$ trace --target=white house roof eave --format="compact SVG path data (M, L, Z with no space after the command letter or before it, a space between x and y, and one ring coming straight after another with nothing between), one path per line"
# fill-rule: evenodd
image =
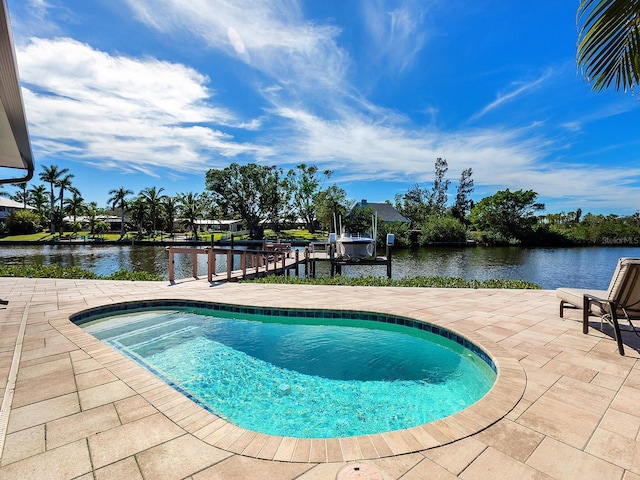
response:
M24 203L15 201L8 198L0 197L0 207L10 208L17 209L24 209ZM29 205L27 205L26 208L28 210L36 210L36 208Z
M14 169L26 170L21 174L16 174L14 178L5 178L7 175L5 171L0 171L0 183L24 183L32 178L34 170L34 165L26 120L14 47L6 0L0 0L1 4L0 13L0 167Z

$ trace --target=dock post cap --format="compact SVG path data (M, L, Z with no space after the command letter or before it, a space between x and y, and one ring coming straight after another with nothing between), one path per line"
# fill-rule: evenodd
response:
M395 242L395 235L392 233L388 233L386 239L386 244L389 246L393 246Z

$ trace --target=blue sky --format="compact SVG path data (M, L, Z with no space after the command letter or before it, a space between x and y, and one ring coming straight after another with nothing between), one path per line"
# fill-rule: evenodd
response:
M353 200L385 201L417 184L430 188L437 156L448 160L451 198L463 170L472 167L476 201L505 188L535 190L549 213L576 211L629 215L640 209L640 96L613 91L594 93L575 67L577 1L540 0L533 5L517 1L424 0L406 1L360 0L272 0L263 2L232 0L8 0L27 116L37 170L51 163L70 170L84 198L105 207L109 190L123 186L136 192L155 185L167 194L203 191L205 171L235 163L256 162L288 169L302 162L335 171L332 178Z

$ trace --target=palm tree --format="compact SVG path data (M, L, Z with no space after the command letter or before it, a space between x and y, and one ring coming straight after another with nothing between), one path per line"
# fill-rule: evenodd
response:
M200 196L196 193L189 192L184 194L178 194L179 215L182 219L182 223L186 226L191 229L195 236L195 240L198 241L198 226L196 220L200 218L204 209L204 206Z
M208 193L204 193L200 195L200 199L203 204L203 217L208 220L211 220L212 224L214 224L215 220L219 220L218 224L221 224L221 220L225 217L226 212L224 212L221 206L216 202L214 197ZM213 233L212 236L213 239Z
M147 206L151 219L153 231L155 232L156 228L156 222L158 214L158 210L165 196L159 194L165 189L163 188L158 189L154 186L152 187L143 189L140 193L139 196Z
M12 195L10 195L10 199L16 202L22 203L23 205L23 209L26 209L27 202L28 196L26 193L20 190L16 192Z
M39 174L39 178L44 182L50 184L50 233L55 234L54 207L55 202L54 187L64 174L68 173L68 168L59 169L58 165L52 165L49 167L43 165L43 171Z
M178 201L177 197L166 196L163 202L164 215L166 219L167 226L170 234L174 234L174 225L178 208Z
M22 183L14 183L11 185L21 190L12 196L13 201L23 202L23 209L26 209L28 196L27 189L27 181Z
M129 203L129 211L132 221L136 224L139 238L142 236L142 229L144 220L147 213L147 206L140 196L134 200Z
M614 84L616 90L626 91L640 84L640 3L636 0L582 0L578 10L579 36L578 40L577 63L585 78L593 83L593 89L599 91Z
M214 197L206 193L200 195L201 202L202 200L204 207L203 215L204 213L205 218L212 220L219 220L223 218L224 214L222 210L220 205L217 204Z
M64 193L65 189L75 194L80 192L72 185L71 179L75 176L72 174L67 174L66 176L60 177L56 183L56 186L59 187L59 193L60 207L61 217L64 218ZM63 233L63 226L64 222L61 220L59 228L60 235L64 234Z
M112 205L113 209L120 208L121 214L121 237L123 237L125 233L125 210L127 203L126 197L133 194L134 192L130 190L123 187L119 187L118 189L113 189L109 191L109 195L111 195L107 202Z
M48 214L46 210L49 206L49 199L47 198L46 185L40 184L31 188L28 193L28 202L31 206L35 207L38 214L40 218L40 222L44 224L45 219Z
M88 224L91 236L95 235L96 227L99 222L98 216L102 213L100 208L98 207L97 202L90 202L86 207L86 212L88 219Z
M82 196L76 191L74 191L71 198L67 198L64 202L65 208L65 213L66 213L73 217L73 221L76 222L78 214L82 214L86 209L86 205L84 200Z

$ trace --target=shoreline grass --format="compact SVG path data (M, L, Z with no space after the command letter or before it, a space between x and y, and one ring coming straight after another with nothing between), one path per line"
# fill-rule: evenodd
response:
M154 281L160 281L165 280L159 275L141 271L130 271L122 269L107 276L101 276L87 270L77 267L65 267L57 265L26 264L28 265L0 265L0 277L44 278L79 279L121 280Z
M466 280L456 277L422 276L393 279L373 276L359 277L346 277L342 276L310 278L275 275L251 280L245 280L243 282L269 284L313 285L348 286L404 287L441 288L501 289L543 289L540 285L522 280L502 279L474 280Z

